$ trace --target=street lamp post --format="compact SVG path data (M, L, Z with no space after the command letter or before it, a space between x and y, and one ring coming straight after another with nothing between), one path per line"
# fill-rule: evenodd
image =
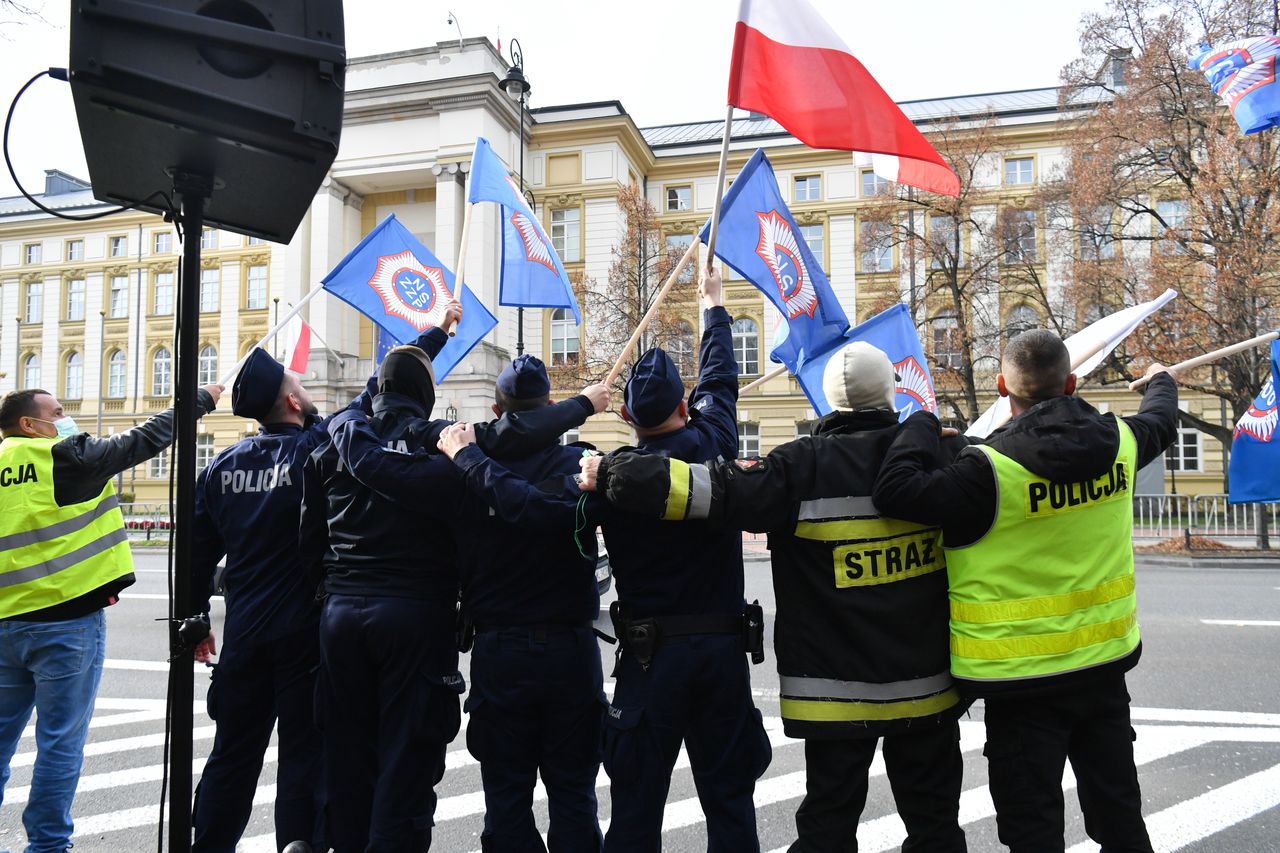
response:
M519 169L518 176L520 192L524 194L523 173L524 149L524 119L527 96L531 87L523 72L523 58L522 49L518 39L513 38L508 45L512 63L505 78L501 81L500 86L512 100L518 102L519 140ZM517 307L517 356L524 353L523 320L524 307Z

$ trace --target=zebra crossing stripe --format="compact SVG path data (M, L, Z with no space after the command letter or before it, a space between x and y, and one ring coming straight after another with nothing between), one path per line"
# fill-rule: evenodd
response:
M94 756L131 751L153 747L163 747L164 732L88 743L83 750L86 758ZM11 768L33 766L36 755L35 751L16 753L9 764ZM194 728L192 732L192 741L214 738L214 725Z

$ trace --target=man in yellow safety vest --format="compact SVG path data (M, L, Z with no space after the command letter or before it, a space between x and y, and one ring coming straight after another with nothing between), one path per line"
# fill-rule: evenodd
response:
M981 445L966 448L951 465L930 471L939 443L939 423L930 413L909 417L881 467L872 497L884 515L942 525L949 583L952 674L964 696L984 698L990 790L996 808L999 839L1015 853L1050 853L1064 849L1063 776L1065 760L1072 761L1087 833L1109 853L1152 851L1142 816L1125 673L1136 664L1141 650L1136 614L1132 536L1132 494L1136 470L1158 458L1176 436L1177 390L1165 368L1152 364L1145 398L1137 415L1123 418L1101 413L1074 395L1076 381L1065 345L1054 332L1033 330L1013 338L1004 352L997 390L1010 399L1013 420Z
M59 853L69 847L72 832L71 807L83 760L83 750L104 659L105 643L104 607L115 603L121 590L135 582L131 554L112 477L162 452L173 440L173 409L166 410L133 429L102 439L80 432L54 396L40 389L24 389L7 393L0 402L0 611L0 804L11 759L34 707L37 711L36 734L37 751L23 822L29 840L28 853ZM197 405L201 415L213 410L222 387L213 384L199 390Z

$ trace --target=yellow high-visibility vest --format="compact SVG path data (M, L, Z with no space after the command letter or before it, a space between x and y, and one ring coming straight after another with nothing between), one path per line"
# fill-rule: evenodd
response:
M1047 481L991 447L978 446L993 466L999 498L993 527L973 545L946 549L949 583L952 675L976 681L1014 680L1055 675L1105 664L1128 656L1139 644L1134 581L1132 489L1136 470L1136 441L1128 426L1116 418L1120 442L1115 461L1101 477L1067 484Z
M66 602L133 572L133 563L122 516L113 485L109 481L98 496L83 502L61 507L55 502L52 448L61 438L9 437L0 442L0 618L13 617Z

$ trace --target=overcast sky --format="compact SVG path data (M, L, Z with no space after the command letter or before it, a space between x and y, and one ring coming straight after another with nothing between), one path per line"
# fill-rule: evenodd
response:
M640 126L722 118L737 0L445 0L346 0L347 51L352 57L414 48L458 37L458 29L446 23L449 9L457 11L462 36L502 38L504 54L512 36L522 43L532 106L619 99ZM1106 0L1057 0L1051 4L1021 0L888 0L811 0L893 98L903 100L1022 89L1056 85L1061 67L1077 55L1080 14L1103 9ZM20 177L31 192L42 189L43 169L56 168L88 178L68 85L44 79L27 92L15 116L10 149ZM69 0L23 0L42 10L45 21L0 19L0 108L5 108L22 83L41 68L67 65ZM6 171L0 177L0 196L17 194Z

